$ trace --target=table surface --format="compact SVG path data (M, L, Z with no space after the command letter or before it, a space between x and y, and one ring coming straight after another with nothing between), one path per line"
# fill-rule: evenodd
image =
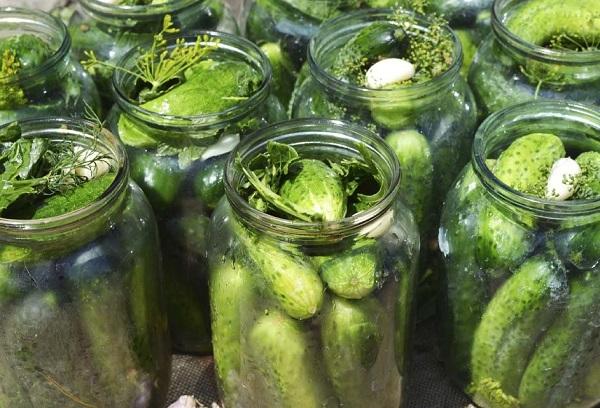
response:
M450 384L435 353L436 333L434 320L431 319L418 325L415 338L408 379L405 408L474 408L464 394ZM204 405L208 407L217 402L217 394L212 357L202 357L183 355L173 355L171 385L168 397L169 404L175 401L182 395L193 395Z

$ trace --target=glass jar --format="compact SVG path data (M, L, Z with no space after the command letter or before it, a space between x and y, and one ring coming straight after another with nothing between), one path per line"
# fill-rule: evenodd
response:
M600 301L600 200L551 201L518 192L498 180L490 169L490 160L520 136L533 133L552 133L561 139L569 156L587 150L600 151L600 113L583 105L561 101L537 101L520 104L493 114L480 127L475 137L472 161L466 167L448 196L441 221L439 241L445 264L444 293L440 316L443 332L440 342L451 378L482 407L591 407L600 402L600 390L598 386Z
M341 48L360 30L376 21L394 21L392 11L384 10L362 10L326 22L310 43L308 57L310 76L295 89L293 99L290 105L292 117L323 117L348 120L362 125L374 131L391 143L405 167L400 193L417 219L421 232L421 237L429 242L423 245L423 255L429 248L437 250L436 242L438 221L443 198L462 167L468 160L469 148L475 128L476 114L472 93L459 74L462 60L460 43L454 35L453 64L447 71L430 81L394 89L372 90L339 80L327 71ZM427 21L419 18L423 30L427 30Z
M483 118L491 113L517 103L540 98L569 100L600 106L600 48L597 44L600 38L600 29L592 23L600 11L600 4L594 0L585 0L585 4L576 0L497 0L493 5L492 20L493 35L488 37L479 48L469 73L469 83L475 95L480 114ZM595 28L595 37L590 39L588 51L578 51L548 48L549 43L554 35L563 31L567 34L576 33L581 27L587 27L591 30ZM571 21L575 23L562 26L564 21ZM587 13L587 20L580 17Z
M127 73L117 71L113 79L117 102L108 118L109 127L125 143L131 161L132 177L144 191L152 204L158 221L166 279L167 302L173 347L179 351L189 353L210 353L210 326L205 254L207 242L206 237L210 214L223 194L223 171L228 154L244 135L258 128L285 118L285 113L278 101L270 92L271 68L266 57L255 45L240 37L224 33L206 32L211 38L202 42L218 47L209 54L211 59L221 61L241 61L260 73L261 83L255 93L231 108L218 113L195 116L168 116L144 109L128 96L135 85L135 79ZM129 69L135 64L139 51L133 49L122 59L121 65ZM184 37L188 45L194 44L197 37Z
M95 110L99 109L98 92L92 80L78 63L70 56L71 40L66 27L57 19L45 13L33 10L16 8L0 8L0 41L20 35L30 35L38 37L48 45L52 53L42 64L19 68L16 75L6 76L0 71L0 124L29 118L61 115L67 112L72 115L81 116L85 113L86 105ZM16 93L21 95L17 98L4 98ZM27 50L13 49L16 54Z
M0 218L0 369L0 407L38 407L57 408L90 406L103 407L159 407L165 402L170 370L170 355L156 224L150 207L143 193L129 178L128 162L122 145L108 132L97 133L95 125L87 122L64 119L43 119L20 122L23 136L68 141L113 157L117 171L115 180L99 199L87 206L59 216L34 220Z
M183 31L201 30L216 30L233 33L237 32L237 24L222 0L171 0L163 1L158 4L142 5L121 5L105 0L80 0L77 9L69 19L68 25L73 41L73 52L79 60L86 59L84 52L89 50L94 51L98 59L115 64L132 48L152 41L153 36L162 29L164 16L172 15L173 25ZM114 101L110 90L112 70L106 68L97 70L94 78L100 90L105 107L109 109Z
M239 145L227 163L225 179L226 200L222 200L212 217L209 248L211 301L214 355L219 386L225 405L233 407L323 407L356 406L399 407L403 398L409 346L416 265L419 251L418 233L410 212L398 199L400 172L395 155L381 139L364 128L342 122L321 119L284 122L259 131ZM263 213L253 208L237 193L243 174L235 160L245 163L265 151L269 140L293 146L302 157L320 157L361 158L356 145L364 144L381 170L385 195L381 202L370 209L338 221L319 223L291 221ZM326 288L318 274L332 267L338 269L340 286ZM342 289L345 277L349 286L355 287L356 280L370 280L369 289L350 295ZM278 276L269 279L270 271Z

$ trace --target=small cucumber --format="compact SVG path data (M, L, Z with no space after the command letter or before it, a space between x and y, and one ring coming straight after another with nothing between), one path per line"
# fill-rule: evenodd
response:
M328 406L338 406L337 402L328 389L327 383L322 372L319 367L319 358L316 352L317 344L308 337L309 331L304 329L302 323L295 320L275 309L271 309L260 317L250 332L248 339L248 344L257 367L262 373L265 378L265 383L270 385L275 398L272 405L284 408L320 408Z
M486 203L480 212L476 240L477 245L476 249L477 259L480 265L486 268L492 274L501 276L520 264L530 251L533 244L534 233L528 227L521 224L507 215L493 203Z
M600 221L592 224L579 227L567 238L567 251L566 255L568 259L572 264L581 269L591 269L600 266Z
M410 346L411 334L413 330L413 310L415 286L414 284L415 280L410 265L398 259L397 267L395 272L398 279L394 309L394 356L398 373L404 378L408 369L408 357L411 353Z
M288 177L280 188L280 196L291 202L304 213L319 217L324 221L332 221L344 219L347 209L347 196L341 178L332 168L320 160L304 159L292 164L289 169Z
M324 282L332 292L341 297L349 299L360 299L370 294L377 287L378 281L382 274L379 254L377 248L377 244L375 240L368 239L359 242L350 249L336 256L330 257L320 265L320 274Z
M533 133L518 138L500 154L492 171L497 178L510 187L522 193L544 197L547 183L548 173L555 161L565 156L565 149L560 138L553 134L541 133Z
M315 315L320 309L323 302L324 292L323 284L315 268L300 256L286 251L275 244L267 241L263 238L252 239L242 226L236 229L245 246L247 255L257 267L268 289L279 303L285 312L297 319L306 319Z
M240 263L235 263L228 260L222 262L218 261L211 266L209 287L210 292L213 351L215 362L217 378L224 394L224 401L227 406L238 407L240 398L238 395L243 389L240 376L241 358L241 338L244 328L244 322L243 315L251 310L253 306L254 290L252 279L248 270Z
M592 199L600 197L600 152L592 151L583 153L577 157L576 161L580 166L582 170L582 176L579 180L574 197L576 199Z
M537 347L529 362L520 384L519 393L519 398L525 408L536 408L541 406L549 408L558 408L566 406L570 400L580 373L591 356L587 350L593 342L593 336L598 334L599 330L595 326L600 320L600 274L596 270L576 279L571 282L569 298L566 307L558 316L556 320Z
M194 192L199 199L209 210L213 210L217 205L219 201L224 195L224 186L223 182L225 165L227 159L227 155L223 155L223 156L207 164L198 172L194 178Z
M401 168L401 178L400 193L404 200L412 211L419 226L422 228L425 216L428 212L432 189L432 181L433 167L430 147L427 138L416 130L394 131L385 137L385 141L391 146L400 162Z
M378 395L374 390L370 383L369 373L378 356L384 335L382 327L382 323L385 311L376 298L371 297L352 301L332 296L323 311L321 333L326 371L342 406L351 408L355 407L360 408L374 405Z
M472 367L473 387L477 400L490 401L493 391L501 391L508 399L516 397L518 390L514 386L518 386L529 355L533 351L536 341L546 328L555 313L553 309L563 300L566 290L565 271L562 265L555 261L553 254L534 256L524 262L514 274L498 290L488 305L474 336L471 361ZM488 387L490 383L499 385L500 390L493 390Z
M261 49L268 58L271 64L273 76L272 77L272 88L274 93L279 99L284 106L288 105L294 87L295 77L295 71L292 63L287 55L283 53L279 44L271 42L261 45Z

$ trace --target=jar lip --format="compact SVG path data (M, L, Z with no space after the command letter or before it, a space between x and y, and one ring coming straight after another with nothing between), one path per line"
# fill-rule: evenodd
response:
M567 113L573 116L563 119L572 121L576 117L580 121L596 128L598 133L597 138L600 142L600 111L586 105L574 102L553 100L539 100L517 104L494 113L485 119L475 134L472 152L472 165L478 177L489 194L500 201L542 218L549 219L562 219L570 217L587 216L600 213L600 198L592 199L565 201L557 201L526 194L512 188L497 178L486 163L486 142L490 133L509 118L517 117L521 120L549 117L555 118L559 115ZM521 112L530 110L535 112L518 116ZM533 133L536 131L529 128L528 133Z
M23 69L13 78L9 79L0 76L0 81L6 84L10 84L19 82L42 75L68 57L71 46L71 39L67 27L60 19L42 11L22 8L8 7L0 7L0 24L22 22L27 21L36 23L52 30L52 35L60 40L60 46L44 61L40 65ZM35 34L38 32L30 31L19 33L20 34Z
M454 32L447 24L443 29L451 36L453 43L453 60L451 66L438 76L422 83L412 84L393 89L371 89L351 83L345 82L337 78L321 67L318 61L318 54L322 37L333 37L339 31L338 27L350 27L362 22L391 21L390 17L393 16L394 10L390 8L378 8L353 11L331 19L322 25L315 36L310 40L308 50L308 61L312 75L325 87L355 98L364 100L381 99L388 100L393 96L405 98L420 97L425 93L433 93L451 83L459 76L463 55L462 47L459 39ZM419 28L426 32L429 25L429 21L413 12L402 9L403 14L413 15L419 23Z
M548 48L526 41L509 30L502 16L512 5L515 0L495 0L492 8L491 19L491 25L496 38L502 43L519 52L525 54L538 60L552 63L571 64L596 64L600 63L600 50L594 51L561 51Z
M195 4L202 3L204 0L168 0L160 4L138 5L122 5L101 0L80 0L82 7L96 13L125 19L129 18L146 17L159 17L169 13L176 13L180 10Z
M88 219L92 219L109 207L117 200L128 184L129 170L129 162L123 145L111 132L103 128L99 139L92 133L97 125L89 120L60 117L50 117L25 120L17 122L22 127L22 135L26 137L35 137L54 138L58 140L71 140L84 146L101 143L104 148L108 150L115 161L117 170L113 181L107 189L91 204L57 216L39 219L13 219L0 217L0 231L14 234L47 233L59 229L63 229L71 225ZM15 122L11 122L0 126L0 129L10 125Z
M210 41L201 41L202 44L215 46L216 50L211 52L233 52L253 59L257 69L261 71L262 81L259 87L246 99L235 105L221 112L189 116L166 115L145 109L127 95L123 86L125 81L130 78L130 74L115 70L112 79L112 87L118 106L125 112L144 122L152 124L159 123L161 127L179 127L183 126L197 128L218 127L246 116L257 106L261 104L268 98L272 79L272 69L267 57L258 46L246 39L232 34L208 30L186 32L185 35L170 38L168 42L168 49L174 48L176 39L185 38L185 45L193 45L196 41L198 36L208 36ZM117 66L128 66L136 56L139 51L139 47L133 47L118 62ZM145 47L151 45L151 41L141 46Z
M356 233L388 212L393 205L398 195L400 187L400 165L394 152L380 136L365 128L346 121L325 119L293 119L260 129L241 142L232 152L227 161L224 180L225 194L234 212L242 215L245 221L261 231L274 231L278 234L284 234L290 239L298 239L311 240L317 232L321 239L346 237ZM237 191L240 173L236 165L236 158L240 155L244 157L262 150L269 141L284 141L293 145L307 145L301 142L305 136L316 134L326 135L336 139L335 147L351 150L356 143L363 143L380 159L384 160L390 174L388 190L382 200L373 207L337 221L320 222L310 222L290 220L261 212L250 205Z

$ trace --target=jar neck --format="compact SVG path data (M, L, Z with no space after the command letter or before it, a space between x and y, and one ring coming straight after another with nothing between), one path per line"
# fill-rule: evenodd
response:
M45 118L19 122L23 138L44 138L52 142L69 142L76 146L82 146L91 150L99 152L112 159L115 171L115 179L105 192L91 204L68 213L49 218L30 220L0 218L0 234L3 239L19 241L45 241L51 236L53 240L58 236L71 234L92 229L95 225L104 224L106 219L119 210L127 191L129 172L129 165L123 146L114 135L104 129L99 132L96 124L88 121L62 118Z
M53 53L40 65L20 69L15 77L5 78L0 77L0 84L7 85L17 84L21 89L31 89L37 86L45 85L48 77L66 71L69 61L69 54L71 46L71 40L66 27L60 20L44 12L33 10L17 8L0 8L0 38L27 34L36 36L48 44Z
M261 129L243 141L231 154L226 166L224 183L226 196L233 212L239 220L252 230L280 240L300 244L318 244L335 242L358 236L369 236L383 223L389 222L392 209L399 194L400 174L399 164L393 151L379 136L361 127L346 122L322 119L299 119L285 122ZM237 192L245 176L236 161L246 164L258 155L265 152L269 141L274 141L292 146L302 155L309 157L332 157L361 159L358 145L364 145L370 152L383 177L384 196L380 202L369 209L338 221L319 223L293 221L264 213L254 208Z
M486 191L493 202L512 211L517 211L537 219L552 221L566 221L574 223L585 223L598 220L600 216L600 199L586 200L560 201L549 200L525 194L513 189L496 178L491 169L486 164L487 159L495 158L515 140L522 136L533 133L551 133L560 137L567 150L600 151L600 112L581 104L559 101L535 101L516 105L493 114L484 121L475 135L472 156L472 165Z
M206 57L218 61L236 60L247 64L261 76L261 83L253 94L232 107L220 112L191 116L178 116L161 114L145 109L136 101L130 97L136 85L136 77L124 71L116 70L113 75L113 86L116 96L116 102L120 109L131 118L154 132L166 132L183 133L194 138L197 144L201 144L203 134L214 135L214 130L222 128L242 120L252 114L263 105L269 96L272 77L271 66L268 59L257 46L245 39L234 35L211 31L199 31L184 37L186 45L193 46L200 37L200 45L214 48ZM141 50L136 48L129 51L121 60L118 65L129 70L134 70ZM175 45L176 39L171 39L167 49L172 49Z
M121 28L130 28L140 27L145 32L153 31L148 29L148 24L161 24L164 16L168 14L174 16L188 9L200 6L204 0L169 0L159 4L139 5L120 5L104 0L80 0L81 7L88 16L99 23Z
M453 40L453 61L450 67L442 74L428 81L395 89L374 90L340 80L329 72L329 68L340 51L359 31L375 22L388 22L393 25L400 26L394 17L394 12L390 9L371 9L348 13L327 22L320 28L309 44L308 61L312 77L324 88L326 93L353 102L386 102L422 100L433 100L439 97L440 92L448 92L460 78L460 69L463 57L460 41L449 27L445 27L445 31ZM413 27L427 34L430 23L425 18L416 17L417 24Z
M529 42L512 32L508 25L510 18L524 0L496 0L492 8L491 25L497 43L506 54L518 64L525 75L541 82L562 85L600 79L600 51L587 51L583 52L558 50L549 48Z

